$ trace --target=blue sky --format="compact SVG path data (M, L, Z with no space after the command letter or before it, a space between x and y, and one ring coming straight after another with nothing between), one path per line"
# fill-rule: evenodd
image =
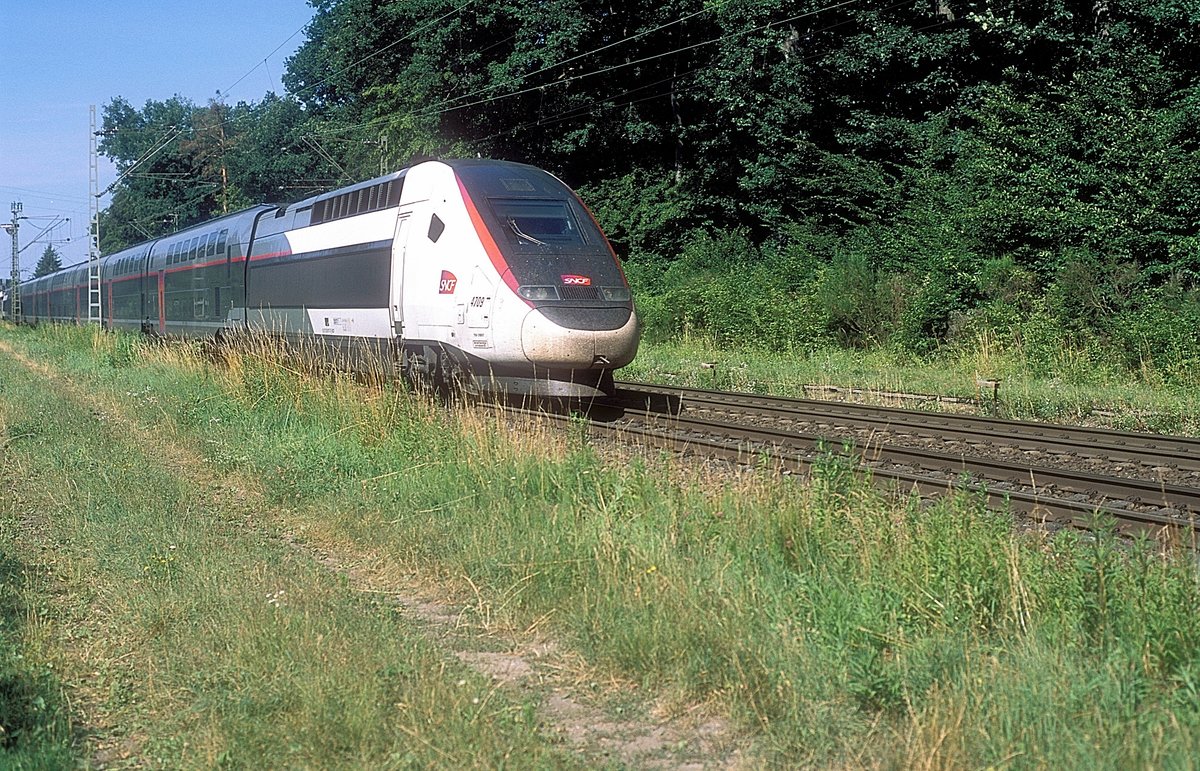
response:
M99 123L104 105L119 95L139 109L149 100L163 100L177 94L204 105L221 91L228 103L259 101L268 90L283 93L281 80L287 58L304 40L303 30L314 13L305 0L206 0L197 2L163 0L0 0L0 222L11 220L10 202L21 201L27 219L20 226L22 248L57 214L71 219L22 251L21 266L31 272L50 238L67 264L86 259L89 182L89 105L96 105ZM9 239L0 239L0 275L9 276ZM99 189L103 190L117 175L101 158Z

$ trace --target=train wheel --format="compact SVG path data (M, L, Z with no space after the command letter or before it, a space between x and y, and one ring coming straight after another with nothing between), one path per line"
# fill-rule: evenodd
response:
M439 395L448 403L453 403L464 400L470 396L470 377L461 367L448 356L443 354L440 358L440 364L437 377Z
M407 348L401 349L397 355L400 372L403 378L414 392L425 394L433 394L436 389L436 352L425 346L419 351Z

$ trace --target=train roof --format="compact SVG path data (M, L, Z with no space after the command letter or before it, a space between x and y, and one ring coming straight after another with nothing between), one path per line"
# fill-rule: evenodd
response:
M141 249L150 249L159 241L179 238L189 233L209 230L219 223L272 210L276 211L276 217L302 212L313 208L322 209L317 204L355 194L360 191L383 186L404 179L409 170L422 163L433 162L442 163L454 169L504 168L539 171L536 167L510 161L477 159L426 159L399 170L367 180L333 190L319 193L294 203L285 205L262 203L181 229L176 232L138 243L120 251L100 256L101 263L134 254ZM27 280L23 284L63 274L87 265L88 260L62 268L46 276Z
M387 183L403 179L410 170L423 163L442 163L453 168L484 167L508 167L537 171L537 167L509 161L475 158L477 159L427 159L390 173L340 188L316 194L300 201L281 207L289 211L297 211L312 207L319 202L336 198L344 194L353 193Z
M398 171L330 191L323 192L284 207L290 211L310 208L320 201L328 200L347 193L353 193L376 186L403 179L410 168L405 168Z

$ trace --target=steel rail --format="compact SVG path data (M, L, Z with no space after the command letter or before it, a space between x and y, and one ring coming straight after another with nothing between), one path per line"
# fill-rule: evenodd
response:
M621 381L618 402L629 404L655 397L677 399L679 403L719 409L747 407L759 413L791 418L821 419L855 425L878 426L894 431L911 430L935 438L952 437L994 446L1000 438L1015 446L1051 451L1066 450L1103 460L1119 459L1140 464L1154 463L1171 468L1200 471L1200 439L1193 438L1026 422L1005 419L951 414L804 399L664 386Z
M874 464L883 462L930 471L951 471L957 473L971 473L995 483L1026 485L1035 488L1062 488L1094 498L1110 499L1174 509L1200 517L1200 488L1076 471L1052 467L1018 464L960 453L950 453L886 444L873 444L857 448L857 453L847 447L845 454L861 457L863 461ZM746 426L676 415L668 418L672 429L680 433L693 432L697 435L725 436L729 441L747 441L769 446L813 452L827 451L846 443L839 437L795 432L757 426ZM623 420L635 415L650 420L663 418L656 413L625 409Z
M1123 509L1087 501L1073 500L1044 492L1029 492L1022 490L999 490L982 483L962 478L937 478L914 472L867 465L862 467L870 476L872 482L899 491L915 491L924 496L944 494L949 490L983 496L990 508L1015 509L1041 520L1089 531L1104 517L1111 517L1117 532L1127 536L1144 535L1160 539L1178 541L1200 532L1200 514L1192 521L1156 512ZM661 426L632 424L610 420L588 420L588 432L626 442L634 435L648 448L669 450L686 454L699 454L745 465L767 462L790 471L807 469L828 454L817 438L803 452L799 447L774 445L758 440L730 435L720 438L675 433ZM567 423L572 419L567 415L522 409L513 410L530 416ZM721 425L708 425L707 428L733 428Z

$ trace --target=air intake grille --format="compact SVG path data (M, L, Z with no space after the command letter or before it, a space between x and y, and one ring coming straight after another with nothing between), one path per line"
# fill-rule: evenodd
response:
M310 217L310 224L314 225L324 222L349 217L398 205L405 179L401 178L380 183L373 186L359 189L315 202Z
M560 296L565 300L596 300L600 299L600 291L598 287L582 286L559 286Z

